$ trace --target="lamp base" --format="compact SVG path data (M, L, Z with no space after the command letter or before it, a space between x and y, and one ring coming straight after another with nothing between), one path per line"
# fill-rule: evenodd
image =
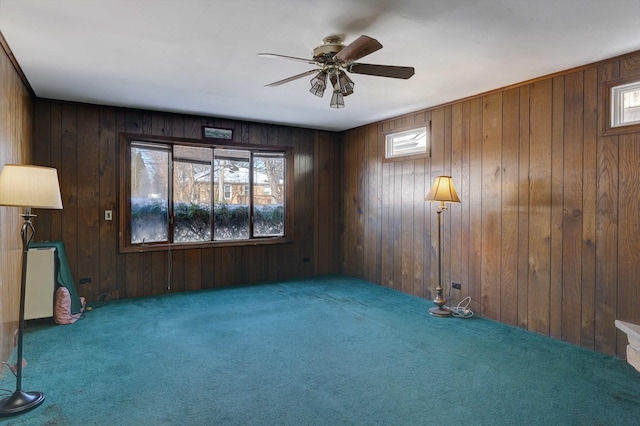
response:
M429 309L429 314L433 316L440 317L445 317L453 315L451 314L453 313L449 310L436 306Z
M0 417L11 416L30 410L37 407L45 400L45 396L42 392L34 391L27 392L20 390L16 390L13 395L0 401Z

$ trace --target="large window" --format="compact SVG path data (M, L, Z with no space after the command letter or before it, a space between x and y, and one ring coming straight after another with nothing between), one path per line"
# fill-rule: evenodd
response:
M121 164L120 243L122 251L160 250L170 247L191 247L198 245L271 243L288 240L288 233L291 228L286 219L291 217L287 200L291 198L292 154L290 149L280 147L247 145L213 145L168 139L150 140L123 134L121 144L123 154Z

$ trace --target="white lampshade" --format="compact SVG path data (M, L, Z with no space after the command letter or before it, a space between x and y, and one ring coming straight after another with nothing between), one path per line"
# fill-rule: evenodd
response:
M62 204L57 171L55 168L27 165L6 164L0 173L0 205L47 209L63 209Z
M460 201L458 196L455 190L451 176L437 176L431 189L427 195L426 198L427 201L436 201L444 203L445 202L459 203Z

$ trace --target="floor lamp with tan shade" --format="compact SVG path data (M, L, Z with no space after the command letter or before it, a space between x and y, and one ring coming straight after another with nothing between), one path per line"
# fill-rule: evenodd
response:
M426 201L436 202L440 203L437 210L438 228L438 282L436 290L436 295L434 302L436 306L429 309L429 314L439 317L444 317L452 315L452 311L443 306L447 303L443 296L442 277L442 266L443 262L442 251L442 236L441 232L442 226L442 212L447 209L446 203L461 203L455 190L451 176L438 176L426 197Z
M0 401L0 416L12 416L36 408L44 401L45 395L38 391L22 391L23 344L25 309L26 277L28 249L35 230L31 219L36 216L30 212L32 208L47 209L62 209L62 205L57 170L53 168L25 165L6 164L0 173L0 206L25 207L25 213L21 215L24 220L21 230L22 244L22 263L17 349L16 378L16 390L12 395Z

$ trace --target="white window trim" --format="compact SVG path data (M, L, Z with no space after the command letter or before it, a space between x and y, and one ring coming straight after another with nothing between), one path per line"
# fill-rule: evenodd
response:
M632 121L623 121L624 103L624 94L629 92L640 91L640 81L634 82L611 87L611 91L610 95L611 101L611 128L640 124L640 119Z

